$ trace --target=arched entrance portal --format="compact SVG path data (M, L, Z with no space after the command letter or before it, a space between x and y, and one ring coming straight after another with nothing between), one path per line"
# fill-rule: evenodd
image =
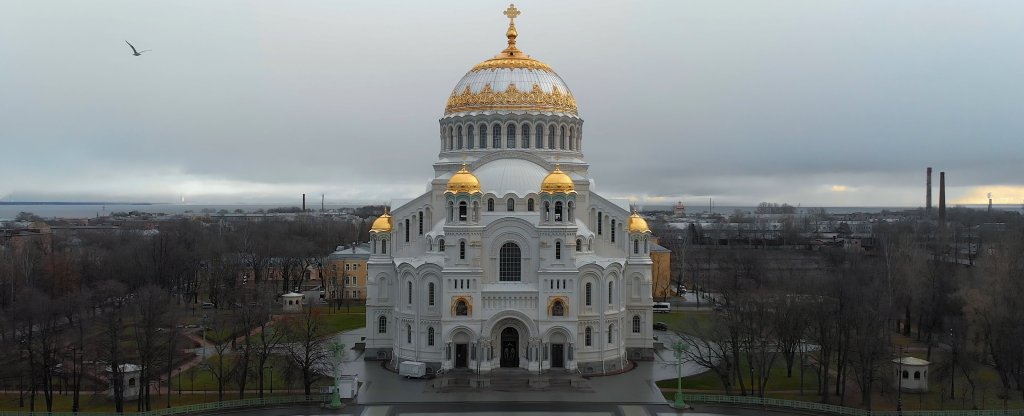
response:
M514 327L506 327L501 333L501 346L500 367L504 368L509 367L514 368L519 366L519 333Z

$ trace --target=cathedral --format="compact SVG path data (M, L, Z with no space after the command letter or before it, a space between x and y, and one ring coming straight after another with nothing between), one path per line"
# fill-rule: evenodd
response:
M651 265L650 249L654 242L646 221L630 209L628 200L605 198L592 191L594 184L583 156L583 124L572 92L551 66L527 55L517 47L516 7L508 6L507 47L497 55L472 67L454 87L439 123L439 155L428 191L412 200L392 200L391 210L375 220L370 231L371 255L368 262L366 322L366 357L370 359L425 362L432 370L464 369L485 373L501 368L520 368L537 372L557 368L589 374L612 373L626 368L629 360L648 360L653 356Z

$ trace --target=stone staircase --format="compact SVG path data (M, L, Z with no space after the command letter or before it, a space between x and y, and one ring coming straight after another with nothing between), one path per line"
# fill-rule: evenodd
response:
M431 382L430 387L433 391L441 393L450 392L493 391L510 392L541 391L592 392L586 379L574 372L559 370L551 370L540 374L532 373L526 370L518 368L500 368L486 374L477 374L468 370L453 370L445 373Z

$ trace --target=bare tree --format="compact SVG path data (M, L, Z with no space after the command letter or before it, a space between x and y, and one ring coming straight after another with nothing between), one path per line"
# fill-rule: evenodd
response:
M323 317L309 305L301 315L287 318L283 323L287 334L285 339L287 350L293 364L302 376L305 394L310 396L312 384L322 376L315 370L328 364L327 359L326 342L328 337L323 324Z

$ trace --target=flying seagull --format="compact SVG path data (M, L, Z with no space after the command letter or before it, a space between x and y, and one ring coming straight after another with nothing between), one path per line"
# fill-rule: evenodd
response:
M141 54L150 50L137 51L135 47L127 41L126 42L131 48L133 52L133 56L141 56Z

